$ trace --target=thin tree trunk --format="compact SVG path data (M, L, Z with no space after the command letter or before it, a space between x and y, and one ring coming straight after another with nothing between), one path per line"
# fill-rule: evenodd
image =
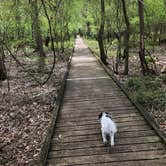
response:
M42 84L45 85L43 84L48 83L46 82L50 79L55 67L56 59L56 55L54 43L53 35L51 23L48 13L46 8L45 1L43 0L41 0L45 14L48 22L49 28L50 37L51 41L51 45L53 52L54 57L53 62L53 64L50 72L49 73L48 77L47 78ZM55 31L54 34L55 36Z
M116 60L115 67L115 71L114 71L117 75L119 72L119 67L121 56L122 58L121 51L121 36L116 33L115 34L115 35L118 41L117 51Z
M102 62L106 65L108 64L106 60L107 58L104 48L104 42L103 44L104 36L104 31L105 17L105 7L104 0L101 0L101 18L100 29L98 35L98 41L100 52L100 58Z
M117 74L119 74L119 67L121 60L122 55L121 53L122 47L122 43L121 41L122 37L121 30L122 32L122 27L121 12L121 0L114 0L114 1L116 8L116 19L117 17L116 24L117 29L116 31L118 32L114 32L114 34L118 42L117 45L117 53L116 57L115 70L114 72Z
M139 19L140 35L140 39L139 54L141 64L142 70L143 75L144 75L149 72L148 66L145 59L145 50L144 35L144 14L143 5L144 1L142 0L138 0L138 7Z
M42 36L40 27L39 18L39 13L37 4L37 0L31 0L30 3L31 1L32 9L32 13L33 29L33 34L35 39L36 45L36 49L39 53L40 56L39 57L38 68L39 72L43 72L44 71L45 63L45 53L43 47Z
M5 65L4 60L4 55L2 45L0 48L0 82L6 80L7 78L7 74Z
M125 18L126 30L124 38L124 46L125 44L124 53L125 63L124 74L126 74L127 76L129 69L128 65L129 61L128 63L129 59L129 47L130 33L130 24L129 19L127 13L126 7L126 3L125 0L122 0L122 4L124 17Z

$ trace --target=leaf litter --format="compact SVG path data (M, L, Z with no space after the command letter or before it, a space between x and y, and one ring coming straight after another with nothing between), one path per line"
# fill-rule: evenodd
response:
M40 86L32 79L28 73L30 71L37 71L37 61L27 61L27 58L19 54L17 57L27 70L26 72L19 66L8 56L6 59L6 67L11 69L8 71L9 79L10 91L8 91L9 87L7 81L4 81L0 92L0 165L5 166L26 166L33 165L33 162L38 159L41 149L43 140L45 139L47 128L50 122L51 117L53 110L56 106L55 101L63 79L64 75L67 70L67 62L68 58L72 53L71 49L66 55L60 55L65 56L65 60L60 59L56 63L55 68L52 75L50 79L44 86ZM47 70L51 69L53 58L52 53L48 53L46 58L50 59L46 63ZM42 75L37 72L33 72L34 76L44 80L47 76L46 72ZM29 60L33 56L33 58L38 55L30 55Z

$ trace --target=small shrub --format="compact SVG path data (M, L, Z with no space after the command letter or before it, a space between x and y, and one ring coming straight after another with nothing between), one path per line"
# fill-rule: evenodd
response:
M146 57L145 55L145 60L147 63L151 63L157 60L156 59L155 57L151 57L147 55Z
M166 91L158 90L159 91L155 91L154 98L154 103L156 107L160 107L161 109L165 109L166 107Z
M136 102L137 102L143 105L152 105L153 103L153 99L154 97L153 92L147 91L140 91L136 94L135 98Z
M160 77L160 78L165 85L166 83L166 75L164 74L163 73Z
M129 79L127 82L127 88L131 90L136 90L136 91L140 88L142 84L140 80L135 78L136 79Z
M127 89L128 89L130 94L134 100L142 105L147 106L153 107L157 109L161 109L164 110L166 106L166 89L165 92L162 88L162 86L161 79L157 79L154 77L142 77L144 78L139 78L129 79L126 84Z
M145 80L144 78L143 83L146 89L153 90L157 90L158 89L162 86L160 80L153 78L153 79L149 77L145 77Z

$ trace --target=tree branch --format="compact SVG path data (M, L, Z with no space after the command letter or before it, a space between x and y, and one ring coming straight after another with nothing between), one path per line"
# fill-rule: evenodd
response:
M51 39L51 44L53 51L54 58L52 67L50 72L49 73L49 74L47 78L42 84L43 86L46 82L47 84L47 82L50 78L52 74L55 67L56 59L56 55L55 51L54 42L52 31L52 28L50 19L48 15L48 14L44 0L41 0L44 10L46 16L49 26L50 35Z

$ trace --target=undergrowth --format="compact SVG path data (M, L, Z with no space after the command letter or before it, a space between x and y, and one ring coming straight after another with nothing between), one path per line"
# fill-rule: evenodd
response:
M132 78L127 81L126 80L125 86L134 100L144 106L151 107L162 110L164 111L164 110L166 106L166 88L165 90L163 83L162 85L163 80L160 78L155 78L148 76L144 77L134 78Z

